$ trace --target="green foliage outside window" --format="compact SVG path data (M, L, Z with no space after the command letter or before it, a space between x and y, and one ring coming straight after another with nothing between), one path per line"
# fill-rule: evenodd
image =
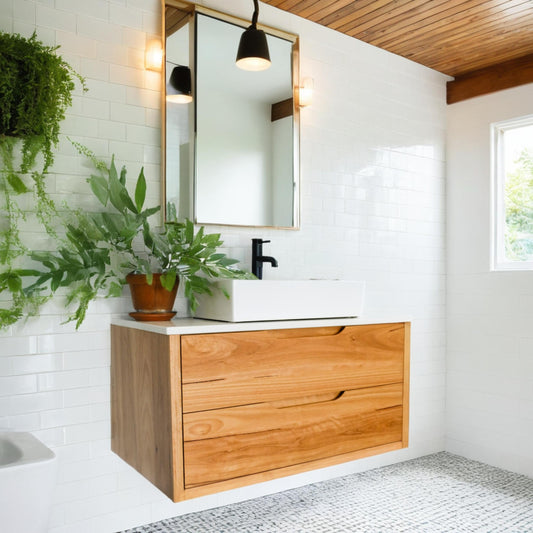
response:
M518 165L516 170L507 174L505 184L505 250L507 259L514 261L533 261L533 149L524 149L517 161Z

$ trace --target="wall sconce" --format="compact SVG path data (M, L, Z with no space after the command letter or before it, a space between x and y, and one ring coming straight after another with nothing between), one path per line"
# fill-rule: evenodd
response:
M161 42L156 40L150 42L146 48L145 53L145 68L149 70L160 71L162 67L163 53Z
M300 107L305 107L311 105L312 103L314 87L314 79L307 77L309 78L304 78L302 84L299 88L298 95L298 103Z
M166 87L166 100L173 103L183 104L190 103L193 99L191 85L191 71L189 67L181 65L176 65L173 69Z
M258 0L253 0L254 4L254 10L251 25L242 33L236 57L236 65L242 69L252 71L260 71L269 68L271 64L266 35L263 30L257 29L257 23L259 11L259 7Z

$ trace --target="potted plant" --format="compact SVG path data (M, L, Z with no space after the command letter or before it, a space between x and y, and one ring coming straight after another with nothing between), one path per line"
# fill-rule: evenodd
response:
M203 293L211 294L213 280L220 277L252 278L251 274L235 268L236 261L217 250L223 244L219 234L207 234L202 226L196 233L192 221L178 222L172 204L168 209L167 220L161 232L153 228L150 219L160 211L160 207L145 208L146 182L142 168L138 176L132 197L126 186L126 168L118 173L113 158L109 167L95 158L93 154L78 145L79 149L91 158L99 172L87 179L92 191L103 208L97 211L67 210L64 214L65 237L55 251L35 252L31 254L36 266L21 273L23 277L31 276L36 279L25 290L27 294L39 293L46 289L54 292L61 288L66 288L68 303L78 306L69 320L75 320L78 327L84 319L89 304L99 293L108 296L120 296L125 282L130 281L134 303L138 302L135 290L140 287L149 292L156 309L145 308L146 304L141 303L132 317L142 320L164 320L173 315L172 306L179 282L183 282L185 294L194 312L197 304L196 295ZM171 303L162 308L157 290L162 290L164 296L171 296Z

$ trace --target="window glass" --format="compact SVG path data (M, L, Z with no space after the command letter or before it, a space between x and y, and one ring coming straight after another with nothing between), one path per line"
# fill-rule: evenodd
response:
M533 269L533 117L493 125L493 158L495 183L494 188L495 193L494 264L495 269Z

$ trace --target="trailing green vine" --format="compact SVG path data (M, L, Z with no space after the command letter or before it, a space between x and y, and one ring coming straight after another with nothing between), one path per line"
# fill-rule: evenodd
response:
M60 123L65 117L65 111L72 103L72 94L75 88L74 80L78 79L86 91L85 81L56 53L57 47L46 46L38 40L35 33L28 39L16 34L0 33L0 259L0 293L10 292L10 308L0 308L0 327L16 322L20 316L33 315L46 298L36 291L32 293L24 291L21 276L31 271L16 269L21 257L29 253L21 237L20 225L26 220L26 205L28 201L28 195L32 195L32 210L49 235L55 235L53 221L58 211L46 190L46 176L54 160L54 151L59 141Z

